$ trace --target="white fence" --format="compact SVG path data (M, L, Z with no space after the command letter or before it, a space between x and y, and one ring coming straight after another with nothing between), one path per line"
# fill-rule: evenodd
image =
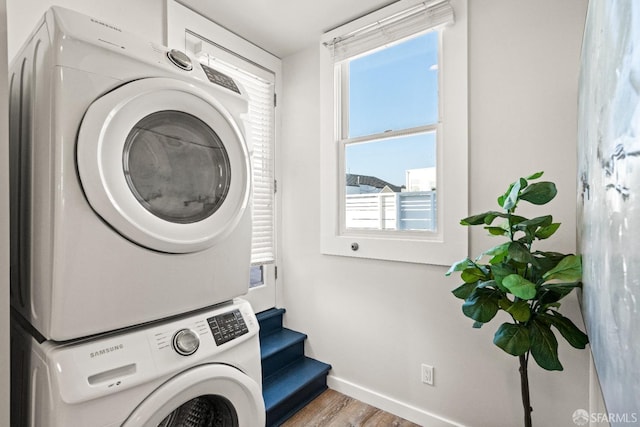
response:
M346 211L345 222L347 228L356 229L415 230L436 230L437 218L436 191L431 191L414 192L355 194L346 195Z

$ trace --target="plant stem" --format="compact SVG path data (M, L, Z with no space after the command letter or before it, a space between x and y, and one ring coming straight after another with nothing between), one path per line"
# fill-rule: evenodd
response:
M508 210L507 213L507 221L509 236L510 241L513 242L514 240L514 235L512 226L511 221L511 210Z
M531 413L533 409L530 402L529 386L528 377L528 371L527 369L529 352L525 355L519 355L520 366L519 370L521 379L521 388L522 400L524 412L524 427L532 427L532 422Z

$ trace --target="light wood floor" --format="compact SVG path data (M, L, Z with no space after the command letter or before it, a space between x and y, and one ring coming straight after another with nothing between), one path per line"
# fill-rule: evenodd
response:
M388 427L420 427L418 425L396 416L329 389L319 396L281 426L284 427Z

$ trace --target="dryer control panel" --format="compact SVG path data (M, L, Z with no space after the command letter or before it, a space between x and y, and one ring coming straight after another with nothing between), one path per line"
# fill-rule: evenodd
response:
M223 73L208 66L204 64L200 64L202 68L210 82L221 86L240 94L241 92L234 80L230 77Z
M218 346L230 341L249 332L248 328L239 309L237 309L230 312L225 313L207 319L208 323L213 335L215 341Z

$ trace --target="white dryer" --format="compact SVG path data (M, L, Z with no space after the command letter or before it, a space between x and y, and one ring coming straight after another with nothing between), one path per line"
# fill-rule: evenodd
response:
M189 427L259 427L265 425L265 409L261 391L261 374L258 323L248 302L240 300L228 303L181 318L111 334L104 337L63 344L46 341L40 343L15 322L12 326L12 427Z
M251 230L249 150L246 137L248 100L242 88L229 76L202 64L183 53L141 40L113 25L56 6L48 11L12 64L10 79L10 121L12 224L12 304L45 338L59 341L73 339L168 317L231 299L248 292Z

